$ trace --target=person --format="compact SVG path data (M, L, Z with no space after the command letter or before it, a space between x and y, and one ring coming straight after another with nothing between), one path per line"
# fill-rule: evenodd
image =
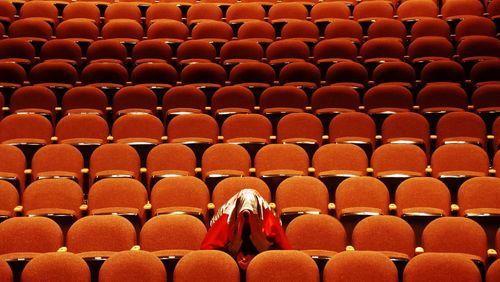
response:
M201 249L210 250L222 250L233 256L241 269L246 269L252 258L259 253L267 250L276 249L291 249L281 225L270 206L256 190L250 189L243 189L226 202L218 211L216 215L212 218L208 232L202 243Z

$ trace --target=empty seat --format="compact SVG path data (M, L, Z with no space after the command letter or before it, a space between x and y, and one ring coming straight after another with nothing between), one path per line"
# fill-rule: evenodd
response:
M420 0L418 1L405 1L400 4L397 9L397 13L398 17L407 27L411 26L423 18L438 18L439 8L436 2L427 0Z
M144 31L141 24L133 20L125 19L114 19L103 26L101 30L101 35L104 40L113 40L125 45L126 46L129 44L134 44L138 42L143 39L144 35Z
M470 219L462 217L441 217L429 223L422 233L422 246L426 252L453 253L462 253L462 256L472 260L483 272L487 257L487 235L479 224ZM449 236L452 234L456 234L456 236Z
M241 146L235 144L225 143L219 143L221 144L216 144L207 149L203 154L202 159L202 178L207 185L211 193L218 182L227 177L238 177L249 176L249 171L251 164L250 154Z
M428 122L422 115L412 112L401 112L387 117L384 121L381 128L382 138L382 142L385 144L412 144L420 147L430 157L430 131Z
M304 112L306 107L308 104L308 99L304 90L291 86L275 86L265 89L260 97L259 103L261 112L270 119L274 126L276 126L280 118L289 113Z
M76 18L66 20L57 25L55 33L57 38L62 39L69 39L75 42L81 46L83 51L93 42L98 39L99 33L99 29L94 22L84 19Z
M99 9L95 3L82 1L84 2L72 3L68 3L63 11L62 16L63 22L71 19L85 19L93 22L96 26L100 26L100 13Z
M36 114L42 116L53 122L55 121L56 113L55 108L57 105L57 99L53 91L52 91L46 87L39 85L35 85L29 86L22 87L18 89L12 94L10 104L10 110L17 114L29 114L27 113Z
M139 64L152 62L157 63L170 63L172 59L172 51L170 46L161 40L156 40L153 39L149 40L144 40L137 42L132 51L132 59L135 64L139 65Z
M169 256L174 256L177 260L191 251L198 250L206 234L207 230L203 223L199 220L189 215L175 214L170 215L161 215L153 217L145 223L140 232L140 245L142 250L151 252L164 260L169 259Z
M397 269L388 257L377 252L371 251L346 251L336 255L326 264L323 276L323 281L327 282L334 281L387 281L395 282L398 281L398 274Z
M195 176L196 161L196 157L190 148L182 144L170 143L168 144L163 144L156 146L149 152L146 164L147 170L147 181L149 190L151 190L155 183L164 178L183 175L188 176Z
M174 281L184 282L197 280L208 281L217 281L222 280L232 282L240 281L239 279L240 275L238 265L231 256L221 251L215 250L201 250L197 251L194 251L187 254L180 260L176 266L174 273Z
M486 277L486 281L489 282L493 282L499 279L500 279L500 266L499 268L500 263L498 262L494 263L493 263L489 266L488 271Z
M137 152L130 146L126 144L104 144L95 149L92 154L90 159L89 176L90 184L91 184L101 179L110 177L114 178L118 177L139 179L140 158Z
M226 68L230 68L239 63L252 62L257 62L261 61L264 55L264 51L261 45L256 42L248 40L234 40L226 42L221 48L220 51L220 61Z
M330 202L335 203L335 194L338 184L348 177L362 176L367 174L366 170L368 166L368 159L364 151L356 145L350 144L327 144L317 150L312 159L312 165L314 168L314 175L326 185L329 190Z
M183 23L179 21L160 21L148 27L146 35L149 39L161 39L165 42L173 47L178 46L182 42L188 39L189 34L189 30L187 26Z
M233 36L233 31L230 25L224 22L220 21L203 21L199 23L194 26L191 32L192 39L197 40L207 41L211 44L215 46L217 50L220 50L221 45L231 40Z
M349 19L335 19L332 23L328 24L325 30L325 34L324 35L325 39L331 39L335 38L340 39L345 39L350 42L358 46L362 43L363 37L363 30L361 26L357 21L353 21Z
M258 62L247 62L249 63L239 64L232 68L229 74L229 78L230 82L234 85L238 85L249 88L257 97L265 89L273 85L276 75L274 69L266 63Z
M281 39L297 39L302 41L312 47L316 43L319 41L320 32L317 26L313 23L309 21L301 20L297 20L295 21L291 21L286 23L283 27L281 31Z
M291 177L284 180L279 185L276 191L276 204L277 216L281 217L282 224L286 226L292 219L303 214L328 214L328 191L325 185L316 178L308 176L298 176L296 177Z
M293 248L301 251L311 256L317 261L329 260L329 259L338 253L344 251L346 246L346 233L341 223L334 217L323 214L316 215L306 214L293 219L288 225L286 229L286 235L288 240Z
M176 84L177 80L177 72L174 67L166 63L144 63L135 67L131 74L130 78L132 83L133 84L147 87L153 90L157 95L160 94L160 98L164 94L165 90L169 89Z
M369 26L367 31L368 39L369 40L376 38L395 38L400 40L404 42L406 39L406 30L405 26L401 21L389 18L383 18L377 20Z
M454 22L455 24L460 21L467 17L472 16L482 16L484 9L482 2L472 2L461 0L455 1L448 1L444 2L441 8L441 12L443 19L449 22Z
M466 180L472 177L488 175L489 161L487 154L483 149L475 145L469 144L450 144L445 146L441 146L434 151L431 160L432 176L441 180L446 183L452 196L452 202L455 203L457 191L460 185Z
M444 216L449 216L451 211L451 197L446 185L437 179L429 177L417 177L410 178L402 182L397 188L395 197L396 211L396 215L401 217L411 225L415 233L417 246L421 246L421 234L426 225L434 219Z
M105 94L99 89L94 87L88 86L80 86L69 89L64 95L61 102L63 114L65 116L71 114L85 113L98 115L104 117L107 112L106 108L108 104L107 98Z
M173 118L169 123L167 127L168 143L181 143L189 146L195 153L200 161L203 153L209 146L218 142L219 127L215 119L208 115L204 114L190 114L188 115L179 115Z
M316 3L310 11L311 21L317 25L319 29L322 36L326 27L329 23L333 22L337 19L349 19L351 12L348 6L344 3L340 1L334 1L330 2L324 2Z
M338 114L344 112L356 111L360 105L360 98L358 93L351 87L344 85L330 85L318 88L312 95L310 104L313 112L322 122L325 134L327 133L329 124L332 118Z
M124 64L126 63L127 51L126 47L118 41L111 39L104 39L93 42L88 48L87 51L87 58L89 62L94 63L113 63Z
M83 156L85 168L87 166L92 152L99 146L107 142L107 138L109 134L108 124L105 119L97 115L86 115L72 114L64 117L59 121L55 129L55 134L58 143L72 145L79 149Z
M448 39L444 37L434 36L425 36L414 39L411 43L408 48L408 55L411 62L415 67L421 69L423 65L429 62L440 60L448 60L452 58L454 54L454 48L452 43Z
M473 262L459 254L447 253L425 253L416 257L409 262L405 269L403 277L404 281L412 282L421 281L431 281L435 282L450 279L454 281L481 281L481 274Z
M43 45L40 51L40 57L41 61L56 62L64 62L76 66L80 65L82 60L82 51L80 47L77 43L72 40L68 39L55 39L50 41ZM50 69L45 69L45 71L50 71ZM72 83L76 82L76 78ZM63 77L70 77L67 75ZM49 82L55 82L54 80ZM78 78L77 74L75 77Z
M143 185L138 180L126 178L109 178L95 183L90 187L88 197L88 213L91 215L106 215L104 214L121 215L128 219L137 226L141 225L145 222L146 218L144 207L148 200L147 191Z
M388 62L396 62L403 61L406 52L404 46L402 42L396 39L384 38L376 38L368 41L361 46L360 51L360 55L363 59L364 63L368 69L373 69L377 65L381 63ZM367 3L372 3L378 1L368 1Z
M180 8L174 3L155 3L147 9L145 16L146 16L145 22L147 26L149 26L154 23L161 21L167 21L172 20L182 22L182 12Z
M205 109L207 105L207 100L206 96L200 89L190 85L185 85L183 86L177 86L170 89L165 93L162 99L162 105L163 117L168 120L174 117L183 113L204 113Z
M15 216L14 208L19 205L19 193L16 189L12 184L5 181L1 181L0 184L0 222L5 220L11 217Z
M393 18L394 12L394 8L391 2L387 1L367 1L360 3L353 8L353 15L354 19L361 23L365 31L366 31L369 25L373 22L377 20L382 18L386 18L390 19Z
M226 22L235 27L238 28L243 24L247 22L255 20L259 20L264 21L265 15L266 17L266 12L262 6L257 3L246 3L240 2L242 3L237 3L230 5L226 12Z
M55 5L49 1L45 2L23 3L29 5L23 5L19 11L19 15L21 19L28 18L34 18L41 19L49 23L53 26L56 26L58 22L58 11Z
M271 250L259 254L251 260L246 273L246 281L250 282L261 281L274 281L278 280L295 281L319 281L319 271L313 259L304 253L296 250ZM278 261L281 263L272 263Z
M498 71L500 68L500 63L496 60L485 60L479 62L472 67L470 74L470 78L473 84L477 87L492 83L493 84L500 80L498 75Z
M75 254L67 252L51 252L49 253L41 254L30 261L26 266L22 273L22 281L31 282L38 281L42 279L49 281L68 280L80 281L83 282L90 281L90 271L84 260Z
M391 195L391 201L394 201L394 194L398 185L406 179L413 177L426 176L427 157L424 151L416 146L409 144L386 144L377 148L374 152L371 158L371 165L373 169L373 175L385 183L389 190Z
M211 102L211 107L212 115L217 119L219 124L222 124L226 118L234 114L241 113L251 113L254 111L255 103L255 99L254 95L251 90L245 87L238 85L230 86L223 87L217 90L212 97Z
M103 89L109 89L110 92L113 93L124 86L128 80L128 73L125 67L120 64L116 63L95 63L87 65L82 71L81 74L81 78L83 85L94 86Z
M22 39L18 38L8 38L0 41L0 62L14 62L23 65L30 66L34 62L35 54L35 48L28 42Z
M457 54L463 64L468 65L472 65L479 61L492 59L497 60L500 52L500 41L494 37L484 36L474 36L459 43L457 47Z
M64 178L75 181L77 183L81 186L84 184L82 172L84 165L83 157L78 149L68 144L49 144L39 149L34 155L32 161L32 173L31 171L32 181L43 179L57 179Z
M468 112L451 112L444 115L438 122L436 130L437 137L436 144L438 146L457 143L462 144L473 144L481 147L486 148L486 126L482 119L476 114ZM459 127L455 126L460 123Z
M194 216L206 223L207 217L207 208L210 198L208 189L203 181L193 176L180 176L178 177L168 177L163 179L156 183L151 192L151 211L152 215L171 214L185 214Z
M280 71L279 76L279 81L281 85L292 86L300 88L309 93L311 93L320 86L321 77L321 73L318 67L311 63L305 62L291 62L283 67Z
M183 84L188 85L192 85L196 87L201 88L206 94L211 95L217 89L225 85L226 77L226 72L224 68L220 65L215 63L210 63L201 63L191 64L187 66L181 71L180 76L180 80Z
M227 118L224 122L221 128L221 133L224 138L224 143L229 143L238 144L244 147L249 153L252 159L253 159L257 151L262 147L270 143L271 142L272 128L271 122L264 116L257 114L236 114Z
M428 36L436 36L443 37L449 40L450 34L450 27L447 22L442 19L438 18L421 18L412 26L411 31L411 39L412 41L419 37Z
M0 180L5 181L10 183L20 192L24 191L25 183L25 176L24 171L26 168L26 159L22 151L18 148L14 146L4 144L0 144Z
M248 21L241 25L238 30L237 37L239 39L244 39L256 42L264 46L263 47L267 46L271 43L276 39L276 35L275 31L273 27L270 23L263 21Z
M18 147L22 150L29 165L31 163L31 159L36 150L45 145L51 143L51 139L53 132L53 128L51 122L44 117L36 114L14 114L3 119L0 123L0 139L3 144L14 145Z
M468 180L462 184L458 191L457 202L460 208L458 213L461 215L472 219L481 224L485 230L488 237L488 246L491 250L495 248L495 236L497 231L500 226L495 222L495 214L498 214L500 207L495 199L498 199L498 195L500 191L498 184L500 179L493 177L477 177Z
M113 20L122 19L127 19L135 21L141 24L141 14L140 10L137 5L133 3L121 2L116 2L118 3L113 3L108 6L105 11L104 16L105 24Z
M422 83L426 85L429 84L434 84L451 83L460 86L464 83L466 77L464 68L457 62L449 60L439 60L435 61L432 61L425 65L422 70L420 75Z
M300 3L286 2L274 4L268 12L269 20L274 25L283 26L283 24L292 20L307 20L308 12L305 6ZM282 24L278 24L279 21Z
M192 27L194 24L198 24L200 22L210 20L221 21L223 15L222 11L216 4L212 3L197 3L191 6L187 11L186 20L188 27Z
M377 66L374 70L372 76L373 81L377 84L386 84L399 85L410 89L414 86L416 78L416 74L414 68L410 64L403 62L387 62Z
M479 16L471 16L463 19L456 27L456 32L455 40L458 42L467 38L480 35L494 37L496 36L496 26L494 22L490 19L485 17Z
M22 203L23 209L23 215L28 216L44 216L52 219L59 224L65 232L73 222L82 216L82 212L80 208L83 203L83 192L80 186L72 181L65 179L46 179L36 181L29 185L23 195L23 199Z
M282 39L284 40L275 41L268 46L266 50L266 56L268 59L270 65L275 66L275 69L280 69L284 65L292 62L296 62L307 61L309 57L310 53L309 46L308 48L307 44L297 39Z
M348 242L350 242L352 230L356 224L362 219L368 216L389 214L389 204L390 200L389 193L385 185L379 180L375 178L366 176L348 178L339 184L337 190L336 190L335 201L336 216L343 224L348 235Z
M400 112L407 112L413 109L413 96L410 90L409 90L403 86L393 83L385 83L371 88L366 92L363 98L363 103L367 113L375 120L377 127L377 132L381 132L382 123L387 116Z
M323 127L320 119L313 115L308 113L291 113L281 118L277 126L277 142L287 144L296 144L302 147L308 152L309 158L313 156L315 151L323 144L322 133L323 135Z
M467 108L468 98L465 90L458 85L454 85L446 83L435 83L427 86L421 89L417 95L416 103L419 107L421 113L426 117L429 122L432 134L434 132L439 119L447 112L458 111L462 111Z
M500 90L500 86L494 83L486 84L476 89L473 93L471 99L476 113L482 118L485 123L487 132L490 133L492 132L492 127L495 120L499 114L499 106L498 102L495 98L496 93Z
M276 190L278 185L286 178L293 176L303 176L308 174L309 160L306 151L299 146L294 144L270 144L261 148L257 153L255 157L255 162L256 176L264 180L268 185L272 192Z
M181 66L188 65L192 63L201 63L214 62L216 55L216 51L215 47L208 42L201 40L189 40L180 44L176 52L177 58L177 64Z
M369 77L367 69L361 64L356 62L351 62L347 61L337 63L328 68L325 78L327 84L344 85L348 86L355 89L359 92L363 93L368 83Z
M329 66L336 63L344 61L356 61L358 51L356 45L349 41L341 38L332 38L330 39L325 39L317 43L313 51L313 58L315 63L318 67L322 73L322 77L324 77ZM337 2L324 2L327 3L339 3Z
M121 281L132 281L144 279L148 281L162 282L166 282L166 272L161 260L149 252L141 251L124 251L111 255L102 266L99 272L99 281L108 282Z
M29 260L41 253L56 252L59 248L63 246L64 241L63 234L60 227L53 220L43 217L14 217L6 220L0 223L0 257L10 265L13 270L14 277L20 277L20 273Z
M375 147L375 142L376 126L374 121L370 117L370 116L364 113L354 112L346 112L338 115L331 120L329 127L329 139L330 143L347 144L354 144L360 146L366 153L370 157Z
M122 88L116 92L113 98L112 106L113 110L114 118L116 118L128 114L141 113L156 115L157 98L154 92L150 89L146 87L142 86L134 85L136 86L129 86Z
M358 223L355 227L352 234L352 244L355 249L359 251L363 250L378 251L386 255L398 266L402 269L407 262L415 255L415 236L413 230L409 224L399 217L387 215L373 216L365 218Z
M4 104L9 104L11 94L17 89L21 87L27 79L27 75L25 70L21 65L10 62L5 62L0 57L0 89L7 103Z

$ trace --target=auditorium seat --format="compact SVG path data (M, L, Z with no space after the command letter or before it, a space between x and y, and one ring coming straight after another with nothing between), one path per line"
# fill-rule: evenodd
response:
M65 20L56 26L55 34L58 39L68 39L73 41L77 43L81 48L84 55L88 47L91 43L98 39L99 33L99 29L97 25L87 19L75 18Z
M405 269L403 277L404 281L412 282L423 281L427 281L434 282L446 280L448 279L452 281L464 281L477 282L482 281L480 272L478 270L471 261L459 254L449 253L425 253L415 257L415 258L410 261Z
M446 183L452 196L452 202L456 204L456 197L459 186L469 178L479 176L488 176L489 160L487 153L481 148L475 145L469 144L449 144L436 149L432 156L431 160L432 176L441 180Z
M322 137L323 131L321 120L312 114L308 113L290 113L281 118L277 126L277 143L290 144L295 144L300 146L308 153L309 159L312 159L314 153L319 147L323 145L323 141Z
M329 142L339 144L353 144L362 148L368 157L370 157L375 147L376 124L368 114L357 112L345 112L334 117L331 121L329 127Z
M13 270L13 274L15 281L19 280L21 272L29 261L41 253L54 252L63 246L64 240L63 233L58 225L53 220L43 217L15 217L6 220L0 223L0 257L2 261L6 261Z
M465 39L474 37L475 36L489 36L495 38L497 33L496 30L496 26L494 22L490 19L482 16L471 16L463 19L456 27L456 33L455 38L456 42L460 42Z
M45 118L52 123L55 123L56 114L57 98L53 91L48 88L41 85L33 85L19 88L14 92L10 98L10 112L17 114L35 114ZM33 69L34 69L42 64L37 64ZM70 65L62 63L65 65L71 67ZM39 74L44 74L44 72Z
M181 22L182 20L182 12L180 8L174 3L153 3L147 10L145 16L145 22L146 26L150 26L154 23L162 21L167 21L171 20Z
M324 35L325 39L331 39L336 38L341 39L345 39L358 46L360 46L363 40L363 30L360 24L356 21L348 19L335 19L334 21L326 26Z
M226 119L221 127L221 133L224 138L224 142L227 143L237 144L243 146L249 153L252 159L254 159L255 155L259 149L268 144L271 143L271 136L273 131L271 122L265 116L258 114L235 114Z
M319 68L314 64L307 62L292 62L287 64L280 70L279 77L279 81L281 85L289 86L293 86L304 90L309 97L320 86L321 80L321 73Z
M486 275L486 282L493 282L498 280L499 278L500 280L500 260L493 263L489 266L488 271Z
M230 116L236 114L246 114L254 112L255 104L255 99L254 95L251 90L245 87L238 85L230 86L223 87L217 90L212 97L211 102L211 110L212 114L218 122L220 127L226 119Z
M147 87L154 91L157 96L160 102L163 95L166 91L176 85L178 75L176 69L172 65L165 63L144 63L134 67L130 78L133 85L138 85Z
M177 86L170 89L166 92L162 99L162 109L164 118L167 122L176 116L188 113L204 113L207 105L207 99L205 94L199 89L193 86L187 85L182 86Z
M177 21L160 21L153 25L149 26L147 30L146 35L149 39L160 39L171 46L175 51L179 44L187 40L189 35L189 30L183 22Z
M415 255L415 235L413 230L407 222L398 217L390 215L381 215L363 218L355 227L352 234L352 245L356 251L378 251L390 258L397 268L401 275L406 265Z
M212 195L212 202L214 205L214 212L217 213L220 208L233 196L239 192L244 189L251 189L256 190L263 199L267 202L271 202L271 193L266 183L262 180L256 177L234 177L230 178L226 178L217 184L214 189Z
M63 11L62 16L62 20L65 21L72 19L86 19L92 22L97 26L100 26L100 13L99 9L95 3L82 1L76 2L71 2L66 5Z
M398 19L402 21L405 25L410 32L412 26L421 20L427 18L438 18L439 8L436 2L431 0L421 0L417 1L403 1L397 8L397 13Z
M139 8L136 4L132 3L122 2L115 2L117 3L112 3L108 5L105 11L104 16L105 24L113 20L120 19L127 19L135 21L141 24L141 12Z
M220 65L215 63L205 62L199 62L201 63L190 64L184 67L180 73L180 81L185 85L191 85L201 89L206 95L210 98L216 90L224 86L225 84L227 75L225 69Z
M315 282L320 281L318 268L312 258L303 252L295 250L271 250L269 251L263 252L254 257L249 263L246 274L246 281L250 282L263 281L261 282L280 281L292 281Z
M454 84L457 86L462 86L465 82L466 76L464 68L457 62L450 60L438 60L430 62L423 67L420 74L421 81L423 85L438 84ZM455 86L451 86L455 88Z
M336 85L345 85L355 89L359 93L364 93L365 89L368 85L369 77L367 69L361 64L356 62L351 62L347 61L337 63L328 68L325 78L327 85L335 84Z
M193 40L199 40L206 41L213 45L219 53L222 45L231 40L233 36L233 31L230 25L224 22L220 21L212 21L208 20L197 23L193 28L191 32L191 36ZM199 4L205 4L204 2Z
M83 85L93 86L99 88L104 91L107 95L109 100L112 96L112 95L125 85L129 78L127 69L119 63L93 63L88 65L82 70L81 75L81 80Z
M289 63L294 62L308 61L310 53L309 46L308 48L307 44L297 39L284 39L282 40L274 41L267 47L266 51L266 55L268 62L277 72L285 65Z
M260 110L263 115L269 118L275 129L280 119L287 114L304 112L306 107L308 104L308 98L304 90L291 86L274 86L264 90L259 99Z
M304 214L328 214L328 204L329 200L328 191L325 185L319 180L311 176L298 176L285 179L278 185L275 198L277 215L281 220L282 224L285 228L293 219Z
M462 184L458 191L457 203L459 207L459 215L472 219L480 224L484 229L488 238L488 248L493 249L495 248L495 235L500 226L498 223L498 214L500 210L500 204L494 199L498 199L500 194L500 179L493 177L477 177L468 180Z
M7 38L0 41L0 62L13 62L18 64L24 67L25 65L28 69L34 63L35 59L35 48L28 42L22 39L18 38Z
M236 65L240 63L255 62L261 62L264 56L264 51L261 45L256 42L249 40L235 40L231 41L228 41L221 47L220 52L220 61L223 66L229 71Z
M367 175L368 160L364 151L356 145L350 144L326 144L319 148L314 155L312 159L312 165L314 168L314 175L326 185L329 191L329 198L331 203L335 203L335 195L337 187L343 180L350 177L363 176Z
M213 3L195 3L187 10L186 19L187 26L192 29L194 25L198 24L200 22L209 20L222 21L223 14L221 9L217 5Z
M5 106L10 105L10 97L14 91L23 86L27 79L27 75L25 69L21 65L11 62L7 62L0 58L0 90L3 95Z
M206 41L200 40L189 40L180 44L177 50L177 65L182 68L192 63L204 63L215 62L215 58L217 53L215 47Z
M151 191L150 201L152 206L151 213L154 216L165 214L187 214L195 217L206 223L208 219L207 211L210 195L207 187L203 181L193 176L180 176L178 177L168 177L161 180L155 184Z
M126 64L127 56L127 51L126 47L119 42L112 39L104 39L92 42L86 52L88 63L116 63L124 65Z
M43 62L63 62L68 63L76 67L80 65L82 61L82 52L80 46L72 40L68 39L54 39L49 41L43 45L40 51L40 60ZM75 83L78 77L77 73L74 80L71 84Z
M470 219L462 217L441 217L429 223L424 230L422 236L422 246L425 252L451 253L461 253L462 256L473 261L480 271L484 273L486 269L487 261L487 237L482 227L477 223Z
M496 99L496 95L500 90L500 86L494 83L489 84L488 83L476 89L473 93L471 98L474 109L477 114L482 118L485 123L488 134L492 132L492 127L495 120L500 114L500 105Z
M122 88L115 93L113 97L112 104L113 117L116 119L119 117L129 114L147 114L156 115L157 111L156 112L157 103L157 97L153 91L147 87L134 85L136 86L127 86Z
M90 185L99 180L107 178L130 178L139 179L140 173L139 171L140 167L140 158L137 152L130 145L117 143L113 144L104 144L95 149L92 154L90 159L89 174L89 185Z
M47 217L55 221L65 234L73 222L82 217L81 206L84 200L84 195L81 187L73 181L66 179L45 179L43 180L38 180L30 184L26 189L23 195L22 204L22 211L23 215L28 217L39 216Z
M420 114L412 112L401 112L388 116L383 122L381 130L383 144L412 144L418 146L426 152L427 156L430 157L430 140L429 125L426 119Z
M388 18L383 18L377 20L370 25L367 31L367 36L368 36L367 40L371 40L375 38L395 38L400 40L403 44L406 40L406 28L403 23L399 20Z
M73 181L77 183L81 186L84 184L82 172L84 165L82 154L73 146L66 144L49 144L39 149L34 155L32 160L31 173L32 181L43 179L56 179L65 178Z
M256 20L264 21L265 15L266 17L266 12L264 8L259 3L245 2L238 2L240 3L231 4L226 12L226 22L232 26L235 36L239 28L244 23Z
M312 22L317 25L321 36L325 34L326 27L329 23L333 22L337 19L349 19L351 12L349 8L346 4L341 1L334 1L330 2L320 2L315 4L310 11L311 21Z
M32 157L37 150L43 146L52 143L51 138L53 134L53 127L50 121L46 119L46 118L36 114L15 114L4 118L0 123L0 138L2 144L13 145L21 149L25 155L28 166L30 166Z
M99 269L103 262L115 253L120 251L129 250L136 244L137 238L136 232L133 225L128 220L121 216L115 215L97 215L95 216L86 216L76 221L71 227L68 232L66 240L66 244L68 252L75 253L84 259L91 270L92 277L96 277Z
M113 141L116 143L128 144L136 149L141 158L141 164L144 168L146 164L146 158L151 149L162 143L162 138L164 135L164 126L160 119L155 116L147 114L127 114L117 119L113 124L112 131Z
M323 282L344 281L351 281L394 282L398 281L398 273L397 269L388 257L377 252L371 251L346 251L336 255L326 264L323 276Z
M103 263L99 273L99 281L106 282L145 280L155 282L167 282L167 273L160 259L148 252L135 250L130 251L124 251L118 252L112 255Z
M379 84L388 85L395 85L402 86L412 91L416 81L416 73L414 69L410 64L403 62L387 62L377 66L374 70L372 75L372 79L376 85L381 85ZM398 92L396 87L393 92ZM399 95L403 96L406 94L399 93ZM387 87L386 90L390 90ZM399 92L402 92L401 89Z
M486 128L485 124L478 114L467 112L451 112L446 114L438 121L436 131L437 137L436 146L451 144L463 144L463 143L476 145L486 150L487 149Z
M52 90L60 100L66 91L71 88L75 85L78 79L78 72L76 68L69 64L65 62L54 62L46 61L33 66L29 74L30 84L44 86Z
M281 31L281 39L295 39L300 40L307 44L311 50L318 41L319 41L320 33L318 28L313 22L305 20L298 20L294 21L290 21L286 23L283 27Z
M43 279L48 281L67 280L72 280L76 282L86 282L90 281L90 271L87 265L83 259L77 255L67 252L51 252L49 253L42 254L29 261L24 270L23 269L21 280L27 282L34 282Z
M270 23L263 21L249 21L242 24L238 30L237 37L239 40L244 39L257 42L262 45L264 49L276 39L276 33L273 27Z
M486 60L476 63L472 68L470 74L470 78L474 86L479 87L488 84L494 84L500 82L500 76L498 75L500 68L500 62L497 60Z
M19 11L19 18L22 19L31 18L36 19L40 19L50 24L53 29L58 23L58 10L54 4L49 1L32 1L34 2L29 1L24 3Z
M411 42L420 37L429 36L434 36L443 37L449 40L450 36L450 27L447 22L440 18L430 18L426 17L418 20L412 27L410 32L411 36Z
M6 181L1 181L0 184L0 222L1 222L11 217L15 216L14 208L19 205L20 201L19 200L19 193L14 185Z
M148 200L147 191L143 184L137 180L128 178L109 178L95 183L89 188L88 199L88 211L89 215L104 215L109 214L122 216L126 218L138 228L146 221L146 213L144 207Z
M358 21L362 26L365 34L366 34L369 26L374 22L380 19L385 18L392 19L395 13L394 7L390 1L365 1L356 5L353 10L353 16L354 20Z
M346 112L357 111L360 105L360 98L358 93L351 87L343 85L330 85L328 86L323 86L317 89L311 96L311 104L312 111L322 122L325 134L327 133L329 124L332 118L341 113Z
M273 24L274 27L278 36L281 34L281 30L286 23L296 20L307 20L308 14L308 10L303 4L295 2L281 2L272 5L268 12L268 21Z
M0 144L0 180L8 182L15 186L20 194L24 191L25 183L25 176L24 171L27 167L27 162L22 150L14 146L9 145L5 144Z
M346 233L341 223L334 217L324 214L306 214L297 217L290 222L286 229L286 235L289 242L293 249L299 250L311 256L316 262L321 274L323 271L324 265L333 257L337 254L345 250L346 246Z
M256 171L256 176L264 180L269 187L273 196L279 184L286 178L294 176L305 176L308 174L309 160L306 151L299 146L294 144L270 144L261 148L256 154L254 164Z
M184 144L169 143L167 144L161 144L156 146L149 152L146 164L147 172L147 181L149 190L150 192L152 188L160 179L175 176L195 176L196 161L196 157L191 149Z
M161 40L156 40L152 39L150 40L142 40L137 42L134 47L131 54L132 60L134 64L139 65L145 63L171 63L172 57L172 51L170 46Z
M232 68L229 74L229 81L234 85L238 85L249 88L255 95L257 100L261 93L267 88L273 86L276 74L273 68L269 65L265 63L259 62L247 62L249 63L239 64Z
M407 221L412 227L415 233L417 246L421 246L421 235L423 230L428 223L437 218L444 216L449 216L451 212L451 199L449 191L445 184L439 180L431 177L417 177L410 178L402 182L397 188L395 197L396 211L396 215Z
M195 281L220 281L222 280L230 282L236 282L240 281L240 273L238 265L232 257L226 253L218 250L197 250L199 251L194 251L187 254L180 259L174 271L174 281L182 282Z
M323 78L324 78L327 70L330 66L336 63L344 61L356 61L358 51L356 45L349 41L341 38L331 38L322 40L315 45L313 52L313 60L316 65L320 70ZM337 2L326 2L329 3L339 3Z

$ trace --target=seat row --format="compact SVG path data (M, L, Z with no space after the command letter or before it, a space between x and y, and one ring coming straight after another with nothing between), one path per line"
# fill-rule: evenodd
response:
M289 281L297 277L302 281L319 281L321 272L324 281L336 281L340 278L352 277L353 281L398 281L398 269L404 281L421 281L423 276L428 282L453 277L467 281L483 281L481 276L486 277L486 281L497 281L500 263L495 262L489 266L486 260L485 235L478 224L468 218L440 218L431 222L424 230L424 253L415 256L413 230L404 220L391 216L370 216L360 221L356 227L353 242L356 251L345 251L345 232L338 221L325 215L302 215L291 222L286 232L290 244L295 250L282 250L266 251L255 256L250 263L246 272L246 281L274 281L278 279ZM165 215L156 217L147 222L140 232L138 241L132 225L121 216L89 216L78 220L68 232L67 241L64 245L62 233L56 223L44 217L13 218L0 223L0 253L7 263L2 260L1 270L5 277L13 277L8 265L17 270L13 275L23 275L23 281L31 281L44 272L44 264L50 267L49 277L73 271L83 274L82 281L89 281L92 275L100 281L117 281L121 275L126 275L128 281L140 281L146 277L153 279L147 281L165 281L168 274L175 281L202 281L221 278L232 281L239 281L240 273L236 262L228 254L213 250L199 250L207 229L195 218L185 215ZM67 252L53 253L63 245L67 246ZM135 250L129 251L138 242L142 251ZM18 230L26 232L26 236L19 238ZM167 229L170 236L161 236ZM99 259L102 265L91 264ZM14 267L21 265L22 273ZM452 236L460 229L460 236ZM314 256L321 251L321 259ZM54 259L60 263L51 263ZM14 260L21 257L25 260Z
M150 253L143 251L122 251L111 256L103 266L103 270L99 272L99 281L124 281L123 275L127 276L127 281L141 281L145 279L154 282L162 282L167 281L166 274L174 275L174 281L218 281L222 279L232 282L247 281L269 281L264 278L280 279L290 281L294 278L299 277L304 281L320 281L320 273L310 258L298 251L270 251L257 255L245 279L240 279L238 266L230 256L220 251L192 251L180 260L173 273L167 273L160 260ZM321 281L340 281L337 279L354 279L358 281L365 279L371 281L419 281L423 279L427 281L441 281L446 278L459 279L466 281L482 281L481 276L472 262L457 254L429 253L418 256L411 260L402 278L398 280L398 273L386 257L376 252L364 251L345 252L335 255L325 267L324 277ZM38 277L43 277L49 281L60 278L67 279L81 278L77 281L87 282L91 280L91 274L84 260L77 255L63 252L42 254L30 261L23 272L21 280L29 282L37 281ZM486 282L493 282L499 279L499 263L495 263L487 273ZM7 282L12 281L12 273L7 264L3 263L1 270ZM277 260L281 269L275 268ZM65 265L64 271L61 265Z
M101 12L95 3L75 2L56 5L39 1L30 1L20 5L19 14L14 5L7 1L3 1L3 15L8 23L14 22L18 13L19 18L41 17L51 24L58 24L60 15L63 21L75 18L86 18L99 25L101 14L106 23L116 19L130 19L141 23L141 16L145 16L147 26L154 20L160 18L181 21L184 15L188 24L201 20L221 20L225 18L227 22L233 23L248 20L263 20L267 19L271 22L286 21L292 19L305 20L310 18L313 22L335 18L353 18L360 21L368 21L374 18L390 18L397 17L404 21L417 18L440 16L446 20L455 20L470 16L482 16L486 12L489 17L493 19L498 15L498 1L491 1L492 4L486 3L486 9L482 2L464 0L444 1L440 10L437 1L404 1L398 7L398 1L359 1L332 2L298 1L288 1L277 3L273 1L267 2L245 2L239 3L228 1L224 3L205 1L196 3L195 1L163 1L159 3L153 3L149 1L131 3L123 2L113 3L99 2ZM58 5L61 13L57 10Z

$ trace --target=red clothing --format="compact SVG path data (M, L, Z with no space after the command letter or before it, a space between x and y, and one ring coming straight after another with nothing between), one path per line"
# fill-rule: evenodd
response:
M226 251L236 259L241 268L245 269L251 259L257 254L263 251L271 249L291 249L280 223L267 202L254 189L244 189L234 196L224 205L220 208L218 212L211 221L211 226L201 245L201 249L213 249Z

